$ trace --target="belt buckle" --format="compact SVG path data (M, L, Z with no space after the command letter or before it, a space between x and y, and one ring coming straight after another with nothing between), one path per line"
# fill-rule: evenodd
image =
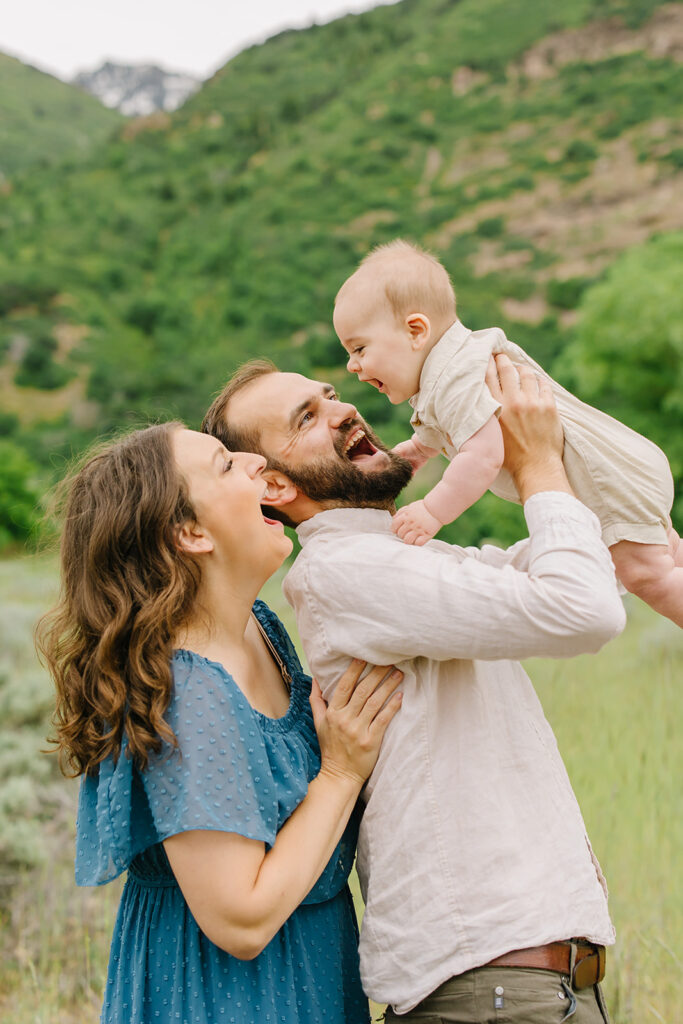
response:
M604 946L595 946L594 952L585 957L575 964L572 975L572 984L574 989L579 990L593 986L601 982L605 974L605 966L606 952Z

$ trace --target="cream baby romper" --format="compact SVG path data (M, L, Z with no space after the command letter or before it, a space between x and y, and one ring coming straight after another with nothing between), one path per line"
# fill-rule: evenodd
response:
M569 481L577 496L596 513L601 523L603 540L608 547L624 539L645 544L666 544L675 488L666 455L653 443L615 419L580 401L556 382L498 327L472 332L456 320L431 351L423 366L418 393L409 401L414 410L411 423L420 442L442 451L451 460L465 442L501 408L486 386L485 375L491 354L504 352L514 364L526 364L550 382L564 430L564 463ZM519 503L519 496L509 473L503 468L490 488L499 497Z

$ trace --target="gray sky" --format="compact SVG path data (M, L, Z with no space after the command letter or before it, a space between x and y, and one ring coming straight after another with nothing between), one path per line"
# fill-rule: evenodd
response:
M154 63L173 70L187 71L201 78L207 77L231 56L251 43L261 41L287 27L305 27L314 21L325 22L345 13L362 11L393 0L182 0L79 0L5 0L0 18L0 50L62 78L69 79L79 70L92 69L107 59L123 63Z

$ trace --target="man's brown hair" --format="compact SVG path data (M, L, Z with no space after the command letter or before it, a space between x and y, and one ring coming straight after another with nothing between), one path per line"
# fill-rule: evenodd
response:
M201 431L217 438L231 451L247 451L267 456L261 446L260 434L257 429L246 429L228 422L227 415L228 405L233 397L254 381L266 375L279 372L277 367L271 360L262 358L249 361L238 368L214 400L204 416L201 426Z

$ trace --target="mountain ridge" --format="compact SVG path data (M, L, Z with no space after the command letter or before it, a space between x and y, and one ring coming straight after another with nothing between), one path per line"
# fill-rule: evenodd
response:
M176 110L201 84L201 80L189 74L165 69L155 64L125 64L112 61L106 61L95 69L79 71L70 83L98 98L106 107L116 109L127 117L147 116L158 111L170 112Z

